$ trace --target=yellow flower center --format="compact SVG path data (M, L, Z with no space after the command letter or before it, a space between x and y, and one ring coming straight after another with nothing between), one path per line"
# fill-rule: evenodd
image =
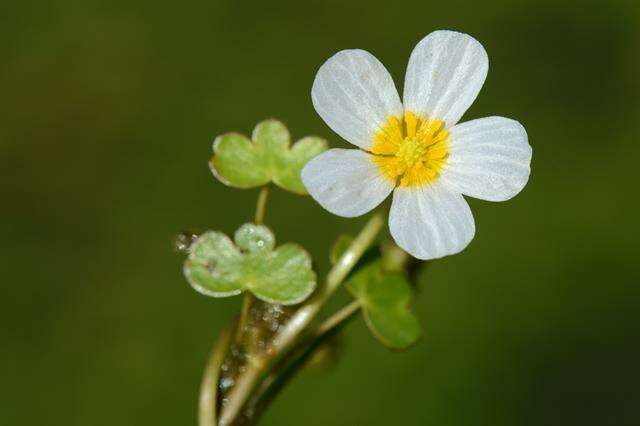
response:
M401 143L395 156L399 158L405 164L407 168L412 166L422 158L423 158L427 150L426 146L422 145L420 139L413 137L415 138L406 137Z
M374 161L384 176L402 186L421 186L435 181L446 161L448 154L447 140L448 132L444 127L444 122L439 119L420 118L411 112L406 112L403 118L391 116L385 125L374 137L374 141L371 151L374 155Z

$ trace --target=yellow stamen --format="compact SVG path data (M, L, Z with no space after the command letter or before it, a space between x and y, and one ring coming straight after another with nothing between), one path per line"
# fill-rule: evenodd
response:
M406 112L403 119L394 116L390 117L385 125L374 137L374 141L371 151L374 155L374 161L378 166L384 176L395 182L400 186L421 186L432 182L436 180L448 157L448 132L444 127L444 122L439 119L430 120L426 117L419 117L411 112Z

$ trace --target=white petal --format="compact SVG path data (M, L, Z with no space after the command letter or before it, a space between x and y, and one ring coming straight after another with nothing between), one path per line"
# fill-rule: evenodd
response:
M312 101L317 112L329 126L341 137L355 145L366 150L371 148L373 135L386 123L390 115L401 117L403 113L402 105L392 78L382 63L366 50L343 50L328 59L320 68L315 78L312 89Z
M448 128L455 125L476 98L485 80L488 69L488 58L486 52L480 43L469 35L452 31L435 31L420 41L411 54L406 74L403 99L405 110L421 115L442 119Z
M394 183L382 175L372 160L372 155L356 149L331 149L312 159L306 164L301 173L302 181L312 197L323 207L334 214L345 217L356 217L368 212L382 202L390 193L393 189Z
M473 216L467 203L460 194L450 191L437 182L433 184L420 187L400 187L395 189L389 220L389 225L391 234L398 245L414 257L421 259L435 259L460 252L469 244L475 233L475 226Z
M524 127L517 121L501 117L488 117L459 124L451 129L449 139L449 156L441 174L442 183L452 190L473 197L491 201L503 201L511 198L521 191L527 182L530 174L530 165L532 153Z

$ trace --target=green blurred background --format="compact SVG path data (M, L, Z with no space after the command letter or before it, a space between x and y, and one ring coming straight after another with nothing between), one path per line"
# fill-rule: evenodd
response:
M172 251L172 236L187 227L213 228L231 232L251 217L257 192L228 189L213 179L206 165L214 136L230 129L248 133L261 118L278 117L288 124L295 138L312 133L327 137L333 146L345 146L316 115L310 101L311 84L319 64L341 48L365 48L382 59L401 88L409 52L422 37L436 29L454 29L472 34L484 44L492 63L486 84L465 119L494 115L516 118L526 126L534 152L530 183L516 199L500 204L471 200L477 224L477 237L463 254L436 261L422 275L421 291L414 305L426 333L420 344L405 353L392 353L374 341L359 318L348 327L344 356L332 370L306 370L287 387L264 418L264 425L640 425L639 322L638 214L640 9L636 1L403 1L382 3L347 1L206 1L169 3L146 0L6 1L0 8L0 185L1 197L0 425L195 425L199 380L211 343L224 323L238 310L240 298L213 300L194 293L181 276L181 257ZM297 241L312 251L321 274L328 269L327 249L338 232L355 232L365 219L340 219L322 210L309 198L274 192L266 217L281 242Z

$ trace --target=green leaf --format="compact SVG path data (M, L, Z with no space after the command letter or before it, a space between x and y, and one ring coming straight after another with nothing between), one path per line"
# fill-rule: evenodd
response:
M283 245L274 250L275 237L267 227L248 223L242 226L234 233L235 244L223 233L212 231L206 232L194 242L184 266L184 274L191 286L197 291L208 296L221 297L236 295L246 290L251 292L257 297L267 302L287 305L299 303L308 297L314 290L316 283L316 276L308 253L298 245L290 243Z
M412 295L411 287L402 274L398 273L387 273L383 272L379 261L374 261L353 274L346 287L360 303L367 326L378 340L392 349L404 349L417 341L421 335L420 324L408 308Z
M306 190L301 181L300 173L306 162L327 149L326 141L317 137L307 137L303 138L290 147L291 141L289 132L282 122L270 119L261 122L255 128L250 139L243 135L235 133L224 134L215 139L213 146L214 155L209 164L214 175L226 185L239 188L252 188L272 182L284 189L300 194L307 194Z

